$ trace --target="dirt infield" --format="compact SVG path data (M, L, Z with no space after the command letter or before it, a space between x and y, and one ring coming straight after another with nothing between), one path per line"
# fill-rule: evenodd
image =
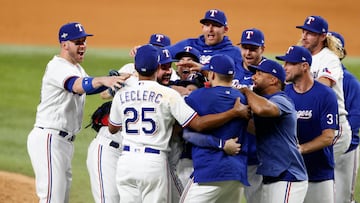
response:
M346 41L346 48L350 56L360 56L360 41L357 35L360 31L359 23L360 15L358 11L360 1L347 0L337 1L319 0L315 1L311 0L294 1L284 0L275 0L271 1L265 0L252 1L234 0L170 0L162 0L154 1L142 0L122 1L116 0L94 1L81 0L75 1L66 0L56 1L39 0L33 1L14 0L2 2L0 10L0 44L48 45L57 46L57 33L60 25L72 21L80 21L85 27L88 32L96 35L88 41L90 47L97 47L128 48L148 41L149 35L156 32L169 35L173 43L188 37L196 37L202 33L199 21L207 9L217 8L226 12L230 29L228 34L233 43L237 43L241 35L242 30L253 27L263 30L266 40L266 52L271 53L283 53L287 47L296 43L300 36L300 31L294 26L303 24L305 17L309 15L321 15L329 21L329 29L342 33ZM2 189L0 193L0 202L35 202L34 180L20 175L0 172L0 185Z
M35 193L35 189L34 185L35 183L34 179L23 175L6 172L0 172L0 202L7 203L26 203L24 202L31 203L38 202L38 199Z

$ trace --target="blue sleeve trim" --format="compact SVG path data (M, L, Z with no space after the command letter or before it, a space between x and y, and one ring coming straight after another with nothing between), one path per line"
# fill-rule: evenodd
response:
M74 93L73 88L74 82L75 84L76 79L80 78L76 76L72 76L74 77L71 77L65 81L64 88L68 91Z

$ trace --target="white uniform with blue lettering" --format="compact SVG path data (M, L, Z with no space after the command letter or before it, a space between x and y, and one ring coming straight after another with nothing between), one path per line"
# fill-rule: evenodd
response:
M135 85L125 86L117 92L113 100L109 121L113 126L122 126L123 146L123 153L118 160L116 180L121 202L131 202L136 201L140 194L142 202L168 202L171 200L170 183L170 173L167 155L170 150L169 143L175 119L184 127L196 116L196 112L187 105L179 93L172 89L159 84L155 81L140 81Z
M335 82L334 86L332 88L336 95L338 100L339 114L339 131L335 134L336 136L334 142L334 158L336 163L337 158L346 152L350 145L351 139L351 130L350 126L346 117L347 113L345 109L344 99L343 84L343 72L341 63L338 57L329 49L325 47L318 53L312 56L312 60L311 71L314 78L325 77Z
M69 202L70 187L72 180L71 162L73 157L74 147L73 142L73 136L80 131L82 123L83 111L85 100L85 94L79 95L70 92L65 89L65 83L68 78L76 76L79 77L84 77L88 76L84 70L79 64L75 65L60 57L55 56L48 64L42 80L41 95L41 101L37 108L36 120L33 129L28 136L27 145L28 151L36 178L37 193L41 202Z

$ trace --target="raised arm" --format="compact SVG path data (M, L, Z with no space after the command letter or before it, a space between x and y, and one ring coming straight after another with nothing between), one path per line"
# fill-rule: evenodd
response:
M123 83L125 82L125 80L131 75L123 74L125 75L118 76L114 76L92 77L82 77L69 79L68 83L68 87L71 87L73 93L82 94L84 93L89 94L99 93L103 91L107 88L109 87L115 90L115 88L121 88Z
M244 93L247 98L249 106L250 106L251 110L254 114L259 115L263 117L276 117L280 115L280 111L277 105L267 99L263 97L258 95L248 88L246 87L244 87L239 90L243 93Z

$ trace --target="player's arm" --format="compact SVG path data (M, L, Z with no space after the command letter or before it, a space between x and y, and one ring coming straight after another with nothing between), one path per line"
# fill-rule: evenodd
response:
M247 98L249 106L250 106L251 110L254 114L259 115L263 117L275 117L280 116L280 110L278 106L274 103L263 97L258 95L248 88L247 87L243 87L239 90L243 93L244 93Z
M299 151L303 154L311 153L312 152L317 151L333 144L333 142L335 135L335 130L333 129L326 129L324 130L323 130L321 135L308 142L302 144L297 147L299 147Z
M329 87L333 87L335 85L335 81L334 81L329 78L323 76L319 78L316 80L323 84Z
M119 76L114 76L92 77L73 77L68 79L65 84L65 88L68 90L77 94L84 94L82 93L90 94L94 94L99 93L105 90L109 87L115 90L115 88L121 88L124 81L131 75L124 75L126 74Z
M183 61L175 62L175 65L178 66L183 66L190 67L190 71L192 71L201 72L201 68L204 66L202 64L191 60L192 61Z
M241 149L241 144L237 143L238 138L232 138L227 140L223 140L213 136L210 134L201 133L192 131L188 129L184 129L183 134L183 138L187 141L197 146L207 148L211 148L219 150L224 150L225 152L226 153L230 155L234 155L239 153Z
M122 130L122 126L118 126L114 125L109 122L108 127L110 133L113 134L117 133L117 132Z
M214 114L210 114L203 116L196 115L189 123L188 126L189 127L196 131L200 132L201 131L213 129L221 126L234 118L238 117L246 119L250 119L250 112L248 106L241 103L240 102L240 98L237 98L237 99L232 109L229 110L221 113Z

